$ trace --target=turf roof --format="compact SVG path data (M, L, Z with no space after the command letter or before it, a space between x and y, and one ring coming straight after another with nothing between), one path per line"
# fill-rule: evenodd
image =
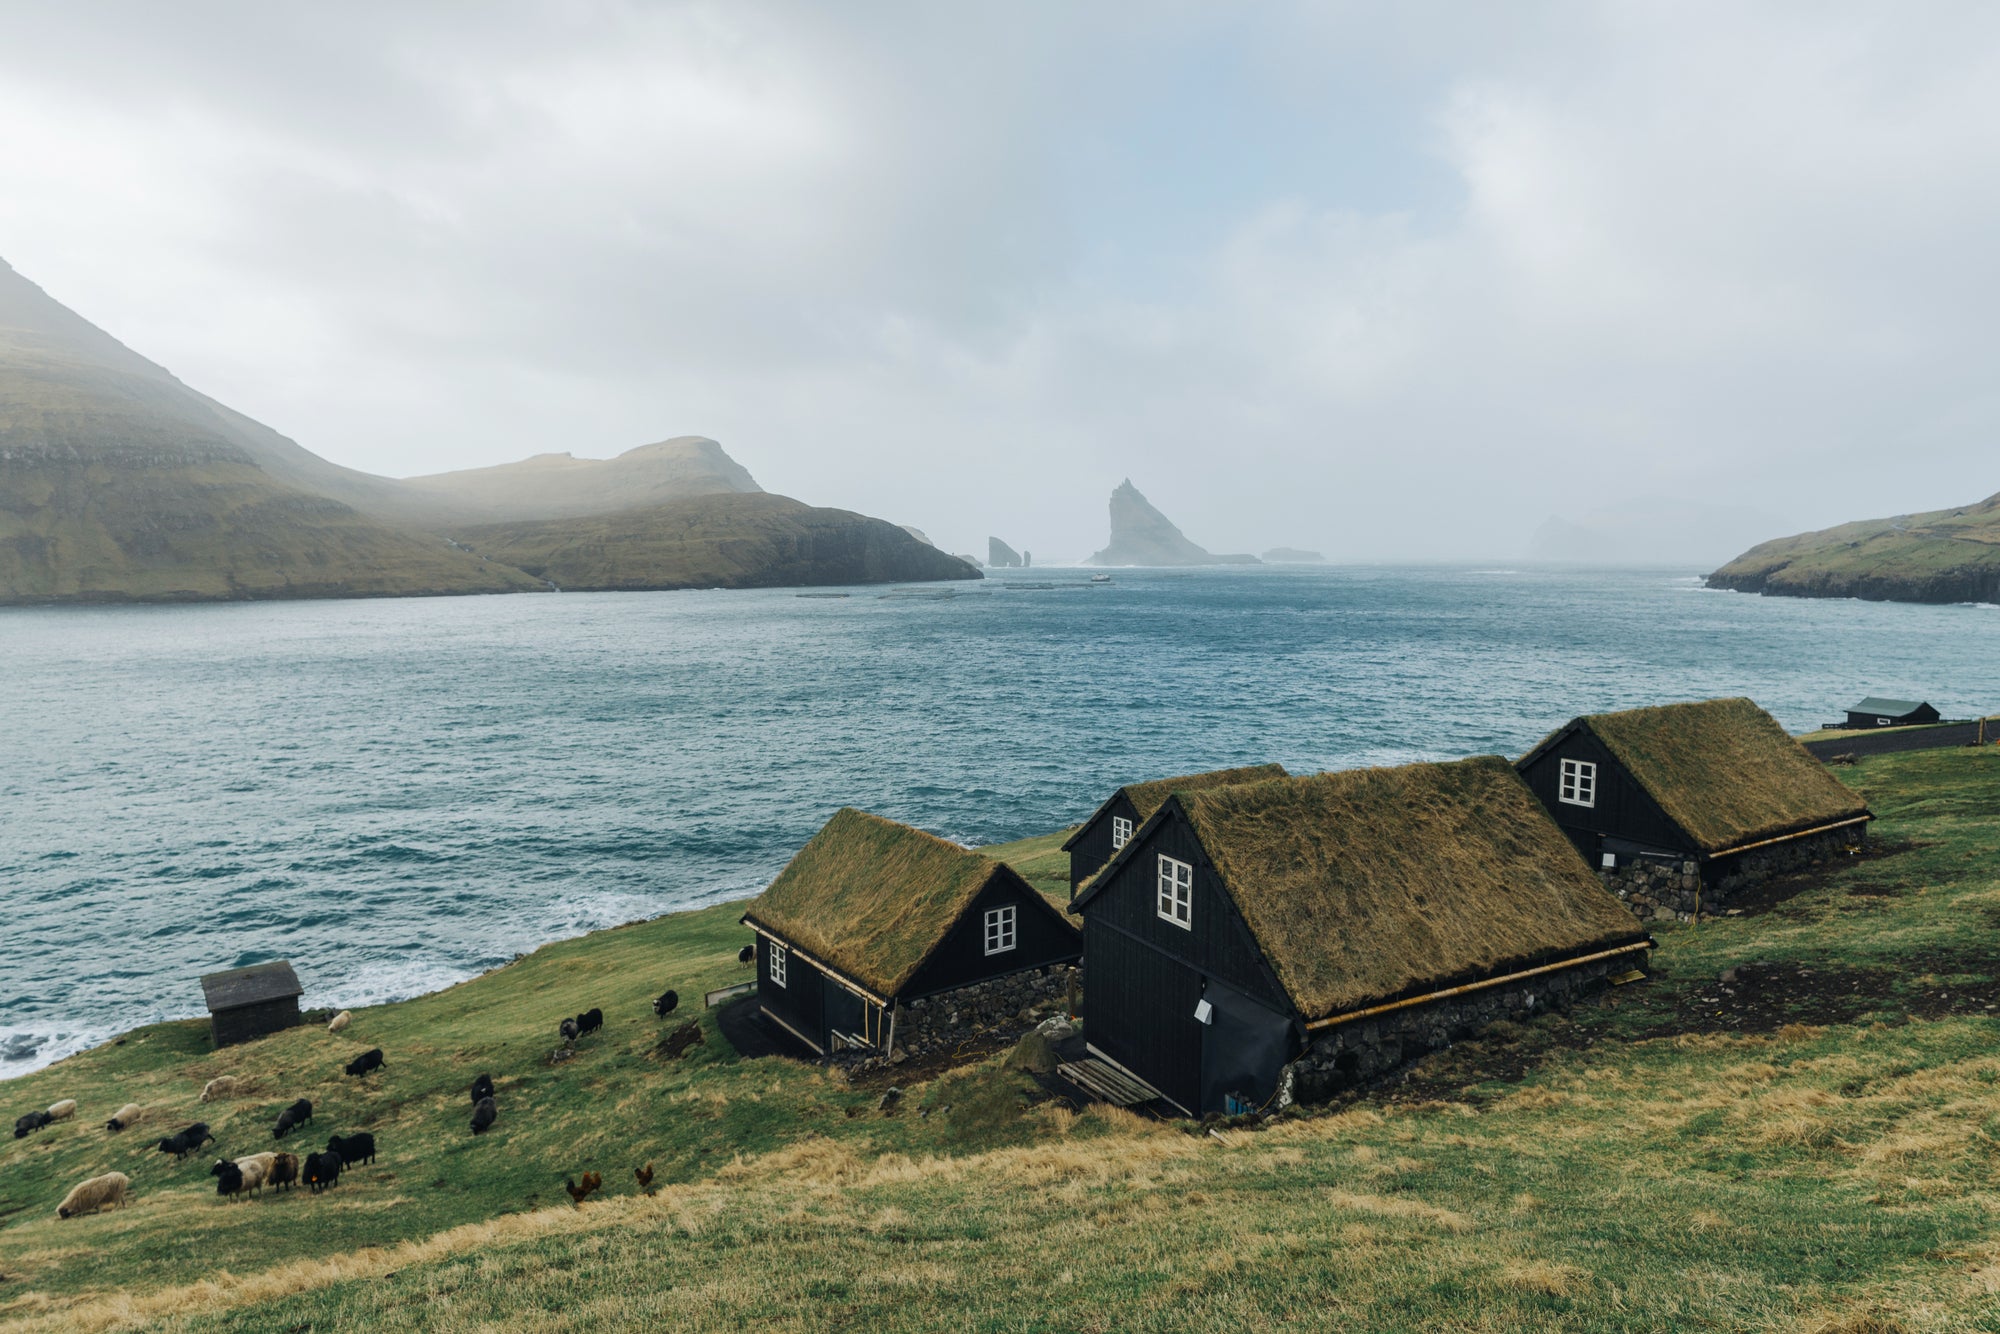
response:
M1135 829L1153 816L1171 794L1285 777L1287 773L1281 764L1266 764L1225 769L1125 785L1119 789L1133 804L1136 810ZM1116 797L1111 798L1062 845L1065 851L1075 845Z
M746 916L882 996L893 997L995 875L1016 875L1003 864L911 827L850 808L843 808L815 835L746 911Z
M1602 885L1508 762L1496 756L1461 761L1345 771L1176 795L1212 864L1297 1009L1309 1021L1392 999L1644 939L1642 926Z
M1837 780L1771 717L1748 698L1728 698L1593 715L1581 719L1664 811L1706 852L1715 853L1750 842L1868 814L1864 800Z

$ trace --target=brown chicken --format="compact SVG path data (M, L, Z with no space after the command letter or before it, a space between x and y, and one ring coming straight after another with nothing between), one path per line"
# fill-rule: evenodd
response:
M570 1179L565 1179L565 1189L576 1204L580 1205L588 1195L599 1189L601 1185L601 1176L594 1172L584 1172L581 1185Z
M649 1162L644 1168L634 1168L634 1176L642 1190L650 1187L654 1177L653 1165Z

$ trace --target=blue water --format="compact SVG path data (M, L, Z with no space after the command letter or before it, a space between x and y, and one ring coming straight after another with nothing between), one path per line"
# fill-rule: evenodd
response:
M0 612L0 1074L17 1074L141 1023L201 1013L198 973L283 956L295 962L311 1005L361 1005L442 987L555 938L755 892L840 804L863 806L969 844L1003 840L1074 823L1120 782L1270 759L1299 771L1522 750L1574 713L1685 698L1748 693L1799 731L1867 692L1929 698L1953 716L2000 701L2000 616L1992 609L1767 599L1702 590L1686 573L1343 568L1121 573L1106 587L1067 569L1005 574L952 598L803 599L788 591L578 595Z

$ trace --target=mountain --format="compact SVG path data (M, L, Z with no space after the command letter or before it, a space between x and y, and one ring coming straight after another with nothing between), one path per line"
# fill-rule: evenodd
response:
M1655 496L1637 496L1594 510L1576 518L1550 516L1534 531L1526 554L1529 559L1600 565L1690 565L1703 568L1725 559L1783 522L1767 512L1745 506L1719 505Z
M408 595L514 591L539 586L532 578L455 549L441 537L404 532L263 465L284 438L201 395L64 307L0 261L0 603Z
M1751 548L1708 576L1709 587L1787 596L1840 597L1932 603L2000 602L2000 494L1961 508L1862 521L1769 541Z
M1084 564L1106 566L1186 566L1259 563L1254 555L1214 555L1189 540L1126 479L1111 494L1109 503L1110 521L1110 540L1107 546L1087 559Z
M570 591L797 586L982 579L979 570L915 538L894 524L847 511L812 507L787 497L758 492L691 497L648 508L583 518L471 527L457 533L468 548Z
M568 453L548 453L510 464L401 479L400 486L435 500L441 505L440 520L475 516L484 522L512 522L605 514L616 510L645 508L698 495L762 492L750 474L724 452L718 441L699 436L683 436L635 448L608 460L580 459Z

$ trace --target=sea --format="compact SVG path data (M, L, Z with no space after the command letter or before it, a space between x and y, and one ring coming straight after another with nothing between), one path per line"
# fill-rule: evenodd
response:
M1515 756L1577 713L1723 695L1748 695L1800 732L1867 693L1928 699L1952 717L2000 709L2000 608L1766 598L1707 590L1691 570L1329 566L1114 572L1105 584L1074 568L1002 571L980 584L834 590L711 591L0 610L0 1077L18 1075L145 1023L202 1014L200 974L280 957L294 963L312 1007L364 1006L448 986L557 938L756 893L836 808L858 806L976 846L1077 823L1120 783L1271 760L1297 773L1493 753Z

